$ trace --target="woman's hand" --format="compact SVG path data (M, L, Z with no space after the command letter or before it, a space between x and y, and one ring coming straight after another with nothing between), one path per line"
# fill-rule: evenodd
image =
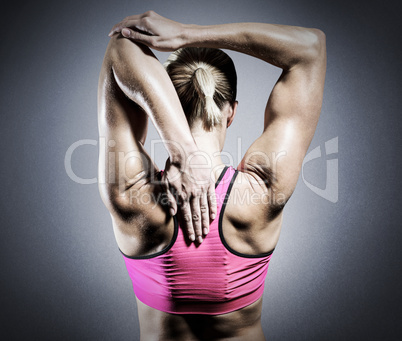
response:
M210 219L215 219L216 215L216 207L215 186L211 174L211 169L205 165L205 157L198 153L194 153L185 159L183 163L175 164L170 163L169 158L166 164L162 179L167 188L168 195L171 214L174 215L179 210L181 221L181 225L185 230L190 240L193 241L197 240L200 244L203 240L203 238L209 231Z
M161 51L173 51L183 46L184 42L184 29L185 25L163 17L152 11L149 11L143 14L130 16L114 26L109 34L111 36L117 33L121 33L124 37L134 41L142 43L154 49Z

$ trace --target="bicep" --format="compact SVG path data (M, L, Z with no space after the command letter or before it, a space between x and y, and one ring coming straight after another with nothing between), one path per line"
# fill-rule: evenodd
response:
M296 185L303 160L314 134L321 109L325 72L325 62L310 68L297 68L283 72L271 94L266 107L263 133L252 145L246 153L239 167L243 171L253 174L259 183L264 183L266 187L275 191L276 201L285 203L291 195Z

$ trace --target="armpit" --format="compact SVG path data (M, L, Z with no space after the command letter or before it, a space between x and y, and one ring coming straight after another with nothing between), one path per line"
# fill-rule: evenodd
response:
M278 191L275 185L277 179L272 169L266 163L248 162L243 161L239 166L238 169L243 172L251 176L255 180L255 184L257 184L262 188L264 193L260 193L260 195L265 196L265 199L260 201L267 204L268 211L268 218L271 220L277 217L282 211L285 205L289 198ZM250 185L254 187L252 183Z
M273 186L276 180L273 170L268 166L264 163L259 163L258 160L252 160L255 162L244 161L239 165L238 169L243 172L247 173L253 176L254 179L260 183L264 184L267 189L271 189Z

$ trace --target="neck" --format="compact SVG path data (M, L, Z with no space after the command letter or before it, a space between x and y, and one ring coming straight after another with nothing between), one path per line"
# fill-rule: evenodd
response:
M223 143L220 131L216 131L217 127L210 132L208 132L202 129L191 129L192 134L198 148L207 159L217 179L224 165L221 158L221 152L223 145Z

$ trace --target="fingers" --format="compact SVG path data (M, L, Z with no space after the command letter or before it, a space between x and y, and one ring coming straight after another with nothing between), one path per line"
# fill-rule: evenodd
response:
M203 243L203 227L205 236L208 232L209 226L209 216L208 212L204 209L208 207L206 195L201 196L193 196L188 200L181 200L180 205L180 209L182 214L183 220L184 228L188 236L191 241L196 241L199 243ZM201 211L201 206L203 208Z
M136 26L140 23L140 19L141 19L139 15L133 15L135 16L128 17L123 20L120 22L114 25L108 35L111 36L116 33L122 32L121 31L122 29L126 27L138 27Z
M164 172L163 176L162 174L161 185L163 188L167 197L167 204L169 208L169 212L171 216L172 216L176 215L177 211L177 204L176 199L169 186L169 183L167 178L166 175L167 172Z
M202 243L204 238L209 232L209 227L211 220L215 219L217 213L217 209L214 183L210 183L206 187L204 179L203 185L195 180L184 172L177 172L176 168L167 162L162 178L163 185L165 186L167 195L170 212L172 215L179 211L180 221L182 229L190 240Z
M213 220L216 218L217 210L216 196L215 192L215 188L214 184L213 184L209 186L208 191L208 196L207 194L208 201L208 205L209 209L210 219Z
M209 231L209 227L210 219L209 215L207 194L205 193L201 195L187 197L183 191L179 197L179 207L176 200L177 200L169 190L167 193L169 200L170 212L173 216L178 209L180 209L182 218L183 229L185 230L188 237L191 241L196 241L199 243L203 243L203 235L207 235ZM174 210L174 214L173 214L172 210Z
M176 200L172 193L168 189L167 193L169 209L169 212L171 215L172 216L176 215L177 209L177 205Z
M200 198L200 203L201 221L202 231L204 235L207 235L209 231L209 227L210 221L209 211L208 202L207 193L203 193Z
M191 241L195 241L195 235L192 223L192 213L190 209L190 205L188 201L184 201L186 202L182 202L180 206L183 219L183 222L185 226L183 227L186 231L188 236Z
M138 26L135 25L139 22L136 20L131 20L129 21L123 21L113 26L112 30L110 31L108 35L111 36L115 34L116 33L120 33L123 29L128 27L133 28Z
M192 223L195 234L195 236L196 240L201 244L203 240L202 236L201 221L200 200L200 196L196 196L191 199L191 205Z
M153 46L155 42L155 37L139 32L135 30L124 27L125 28L122 28L120 32L124 38L125 38L129 39L133 41L142 43L148 46Z
M141 34L149 35L153 35L150 29L150 21L146 18L138 16L133 16L128 18L127 18L117 24L113 26L112 30L110 31L108 35L111 36L116 33L119 33L123 31L123 29L130 29Z
M192 197L190 204L192 228L195 234L195 238L199 243L203 243L203 236L207 235L209 232L210 219L208 198L207 197L207 193L203 193L199 196Z

